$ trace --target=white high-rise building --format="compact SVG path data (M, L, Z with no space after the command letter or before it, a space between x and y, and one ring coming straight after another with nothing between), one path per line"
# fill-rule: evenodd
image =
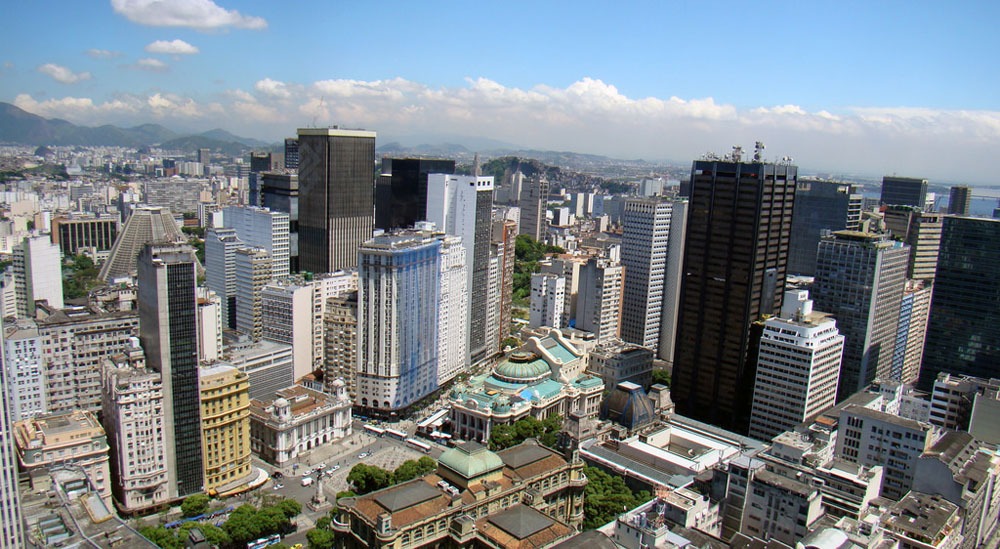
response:
M468 336L469 324L469 295L467 283L467 274L468 268L466 252L460 237L445 236L441 241L438 324L438 385L445 383L469 366Z
M0 398L0 549L18 549L25 546L24 530L18 491L18 466L10 398ZM7 365L3 363L0 367L0 386L7 388L12 385ZM0 330L0 340L4 338L3 330Z
M781 433L807 421L835 405L844 341L837 329L835 320L826 314L812 310L812 301L808 299L808 292L803 290L786 291L780 317L765 321L759 347L758 362L750 422L750 437L760 440L768 440Z
M622 264L625 270L621 323L621 340L653 349L658 349L669 236L671 226L672 202L652 198L626 201L623 215L622 254Z
M624 269L619 262L609 258L591 258L580 270L580 282L578 287L576 328L593 333L597 336L598 343L618 337L619 333Z
M672 364L673 360L678 316L678 305L680 301L681 282L683 278L683 260L688 210L688 202L684 200L678 200L673 203L671 215L671 228L668 240L667 262L664 277L664 285L662 301L662 311L659 342L658 358Z
M42 339L34 322L29 320L5 327L4 352L4 366L7 371L5 378L8 382L3 385L2 391L10 402L9 412L13 422L31 418L47 411L45 393L44 370L42 359Z
M246 245L265 249L271 258L272 277L280 277L289 275L289 255L290 251L289 236L289 214L258 207L242 207L232 206L224 209L223 214L224 227L235 229L237 235Z
M205 285L216 293L221 301L221 313L224 328L235 328L236 301L236 286L235 251L245 245L237 235L235 229L229 228L209 228L206 234L205 245Z
M271 279L272 270L270 256L264 248L240 248L235 253L236 291L236 329L252 337L253 341L260 341L263 334L263 312L261 308L261 293L264 287Z
M35 315L35 301L46 300L50 307L60 308L64 306L62 285L61 254L59 246L52 243L48 236L24 237L20 246L14 247L14 270L18 318L29 318Z
M222 325L222 301L218 295L210 289L205 287L197 287L197 316L199 329L198 350L199 361L213 362L219 358L223 352Z
M560 328L565 302L565 278L557 275L546 273L533 273L531 279L530 309L529 318L529 326L533 328L544 326Z
M285 279L274 280L261 289L261 304L263 323L263 339L289 345L293 348L294 380L300 379L313 371L316 364L314 360L314 340L313 336L314 320L313 286Z

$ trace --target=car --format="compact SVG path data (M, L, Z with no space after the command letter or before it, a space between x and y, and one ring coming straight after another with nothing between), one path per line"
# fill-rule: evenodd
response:
M301 479L301 485L304 487L310 486L314 483L314 479L311 477L305 477Z
M340 467L339 465L335 465L326 471L325 470L325 475L329 476L336 472Z
M371 455L370 452L363 452L359 454L358 454L357 458L359 459L363 459L368 457Z
M272 478L277 479L281 479L283 478L283 474L279 471L274 471L271 476Z
M273 487L274 490L279 490L283 488L284 487L283 484L279 483L275 483Z
M321 471L325 469L326 468L326 464L325 463L321 463L314 467L314 470L319 471Z
M302 543L296 543L290 548L293 549L303 549L303 547L304 547Z

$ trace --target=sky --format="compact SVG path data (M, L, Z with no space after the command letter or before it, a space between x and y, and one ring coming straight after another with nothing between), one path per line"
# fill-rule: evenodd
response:
M521 147L688 163L708 152L725 153L735 144L750 150L757 139L766 143L766 159L793 158L803 171L872 175L892 174L930 178L934 183L1000 184L992 158L1000 149L1000 9L1000 2L693 2L524 1L482 2L435 1L111 0L83 2L34 0L5 3L7 25L0 35L0 99L42 116L62 118L82 125L157 123L182 132L219 128L271 142L295 135L297 127L336 125L377 130L379 145L396 139L406 144L456 142L478 136Z

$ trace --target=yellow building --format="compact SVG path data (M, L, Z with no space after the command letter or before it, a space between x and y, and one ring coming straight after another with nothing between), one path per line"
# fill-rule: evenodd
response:
M249 376L229 364L200 369L199 377L202 425L202 444L205 490L210 495L227 495L248 489L248 482L254 478L255 470L251 464Z

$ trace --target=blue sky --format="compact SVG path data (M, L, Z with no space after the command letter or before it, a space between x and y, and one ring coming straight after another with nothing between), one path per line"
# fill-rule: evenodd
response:
M0 99L41 115L90 125L156 122L178 130L207 130L218 126L238 134L270 140L293 135L297 126L337 124L375 129L382 139L482 136L522 146L685 162L703 153L764 140L772 157L791 155L803 169L874 174L894 173L976 183L997 183L986 163L1000 143L1000 35L995 30L1000 2L882 2L403 2L184 0L109 0L100 2L10 2L4 7L9 24L0 37Z

